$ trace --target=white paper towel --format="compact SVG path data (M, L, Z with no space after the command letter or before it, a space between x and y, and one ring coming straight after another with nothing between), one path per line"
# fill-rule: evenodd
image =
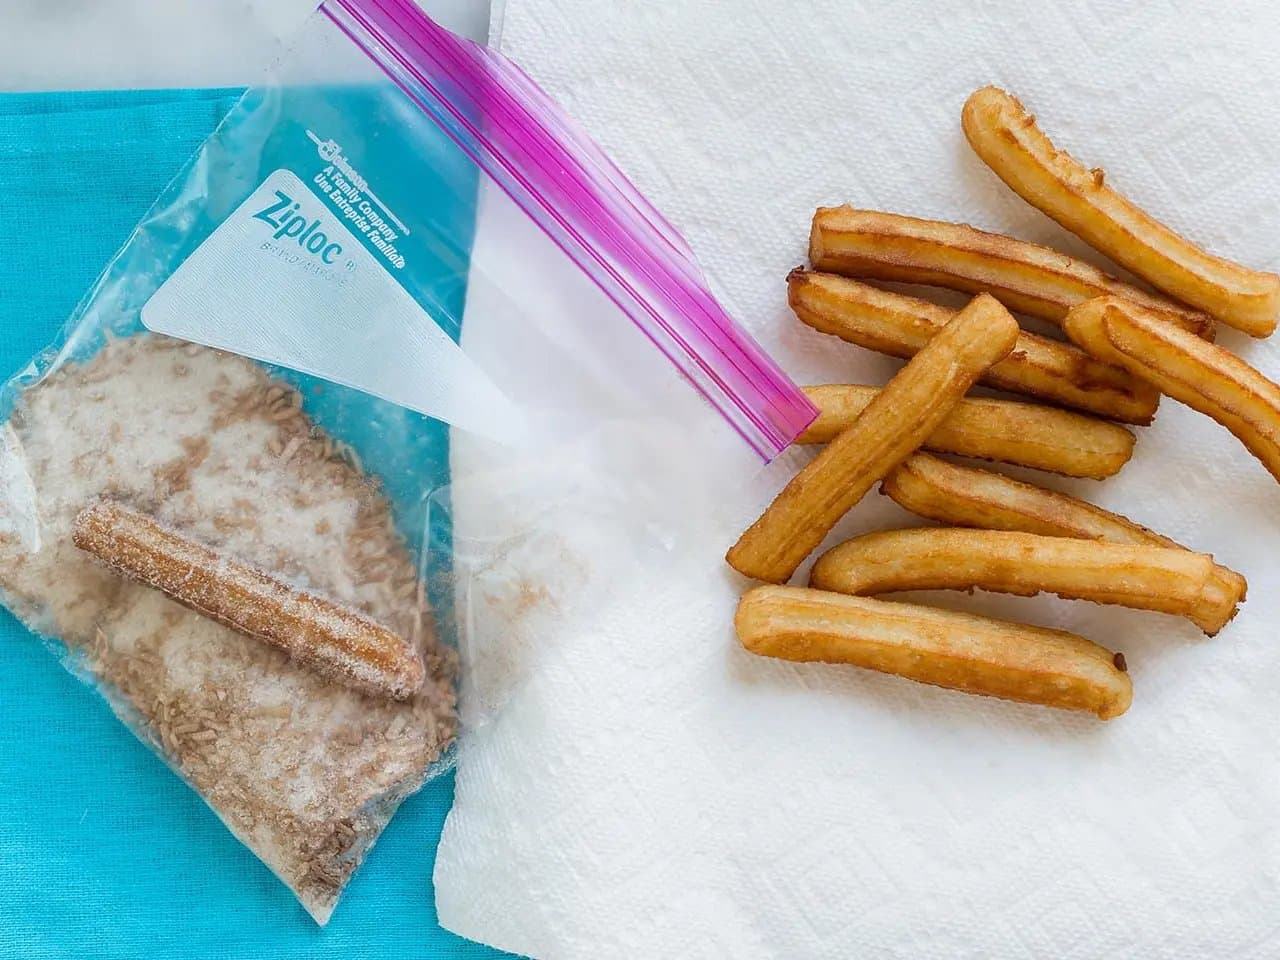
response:
M1239 618L1214 641L1175 619L1053 599L939 595L933 601L1071 629L1127 654L1136 688L1132 711L1109 724L1052 711L963 696L849 668L783 665L742 653L730 623L742 582L720 560L738 530L731 524L667 567L650 566L599 610L580 611L539 640L530 678L462 749L455 800L436 866L440 920L463 935L537 957L1276 957L1280 951L1280 698L1277 694L1280 489L1223 429L1168 399L1123 474L1102 484L1034 478L1116 509L1247 573L1250 598ZM736 0L641 5L627 0L507 0L501 44L577 116L688 238L724 300L800 381L882 381L897 364L805 329L786 310L784 273L802 260L812 208L836 202L965 221L1098 258L1006 190L969 151L958 126L968 92L993 81L1022 96L1052 137L1164 220L1217 252L1269 269L1280 267L1279 11L1273 4L860 2ZM915 521L874 494L850 514L843 533ZM796 453L764 475L764 486L725 505L737 525L795 468ZM1280 378L1280 350L1228 332L1221 341Z

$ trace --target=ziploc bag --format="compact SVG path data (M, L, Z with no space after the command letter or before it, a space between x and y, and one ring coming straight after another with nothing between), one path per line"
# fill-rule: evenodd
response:
M79 306L59 339L0 392L0 595L177 772L324 924L353 873L401 801L447 765L458 728L458 649L463 652L464 729L501 706L501 683L467 702L469 671L519 682L519 648L512 636L553 638L557 611L579 599L572 583L538 581L538 559L551 549L605 557L577 586L615 582L632 565L672 549L704 505L680 496L688 477L776 456L815 415L806 399L717 305L683 241L605 158L513 65L433 24L408 0L326 0L268 83L250 91L172 184Z

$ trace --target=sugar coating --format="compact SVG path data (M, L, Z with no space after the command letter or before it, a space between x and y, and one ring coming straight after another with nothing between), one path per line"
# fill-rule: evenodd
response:
M95 675L115 708L195 787L229 827L289 885L316 919L325 923L344 885L402 798L420 786L430 765L452 739L456 728L452 652L437 645L415 558L397 534L387 502L344 447L316 428L302 411L302 396L246 359L147 334L111 341L85 364L66 363L26 390L0 436L0 596L32 629L63 639ZM408 637L425 665L427 680L417 695L403 702L368 697L301 667L280 650L229 629L107 569L72 543L74 517L99 497L130 504L171 528L299 588L314 592Z
M421 688L424 672L416 651L405 640L381 624L315 593L299 590L234 557L213 550L123 504L110 500L97 500L78 514L73 526L73 542L121 575L156 589L189 608L241 632L279 647L296 661L338 682L377 696L405 699Z

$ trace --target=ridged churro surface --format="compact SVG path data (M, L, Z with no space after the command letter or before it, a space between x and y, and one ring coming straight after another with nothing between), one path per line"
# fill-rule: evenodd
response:
M1112 188L1100 168L1088 169L1068 153L1057 148L1017 99L997 87L985 87L971 94L964 106L961 119L964 132L977 155L1017 194L1106 255L1167 294L1253 336L1266 336L1274 331L1280 311L1280 275L1254 270L1211 254L1169 228Z
M1079 538L1121 544L1187 548L1122 516L1070 495L1020 481L995 472L956 464L925 454L916 454L887 476L880 489L899 505L920 516L950 525L995 530L1019 531L1051 537ZM1246 594L1248 584L1242 575L1218 563L1197 608L1197 622L1209 635L1216 634L1236 613Z
M1146 424L1154 418L1160 391L1126 370L1101 362L1076 346L1021 332L1011 353L984 373L981 383L1127 423ZM788 276L789 302L797 317L808 326L851 343L896 357L911 358L955 315L957 311L913 297L887 291L837 275L796 269Z
M989 296L979 295L921 349L875 398L853 423L790 481L761 516L740 538L727 555L728 563L744 575L769 582L785 582L839 520L885 474L913 452L934 431L978 377L1012 350L1018 335L1018 326L1006 309Z
M1074 342L1099 358L1121 366L1160 389L1164 393L1202 413L1228 429L1280 481L1280 387L1234 353L1169 326L1157 316L1116 297L1094 299L1071 310L1063 326Z
M734 617L739 640L746 649L756 654L790 660L849 664L955 690L1059 708L1088 711L1105 720L1125 713L1132 701L1132 683L1116 655L1097 644L1070 633L938 609L788 586L762 586L745 593Z
M74 543L120 574L159 591L187 607L244 634L279 647L299 663L335 681L372 694L403 700L420 690L424 677L422 662L403 638L376 622L326 598L293 587L244 562L199 543L122 504L102 500L84 509L76 518L73 533Z
M965 397L924 443L926 449L981 459L1011 463L1070 476L1100 479L1116 474L1131 457L1135 441L1134 433L1122 426L1076 413L1036 404L991 398ZM879 392L877 387L838 384L804 388L811 401L820 409L819 417L797 441L802 444L827 443L849 426Z
M983 590L1026 596L1047 592L1061 597L1156 611L1184 617L1200 625L1213 625L1216 615L1212 598L1206 597L1215 571L1212 557L1175 547L1118 543L1008 531L938 528L917 528L874 532L855 537L827 551L814 565L809 582L815 588L864 596L911 590Z
M1213 338L1214 322L1208 315L1122 281L1087 263L1057 250L961 224L844 207L820 208L813 217L810 241L810 258L816 269L852 276L930 285L973 293L988 292L1011 309L1060 324L1070 308L1096 296L1111 295L1127 298L1160 314L1163 318L1198 335Z

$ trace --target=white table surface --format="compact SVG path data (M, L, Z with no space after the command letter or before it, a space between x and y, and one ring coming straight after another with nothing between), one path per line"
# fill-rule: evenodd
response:
M71 89L140 88L239 85L251 84L283 49L289 36L314 8L319 0L3 0L0 4L0 92ZM428 12L451 29L481 40L487 33L489 0L418 0Z

